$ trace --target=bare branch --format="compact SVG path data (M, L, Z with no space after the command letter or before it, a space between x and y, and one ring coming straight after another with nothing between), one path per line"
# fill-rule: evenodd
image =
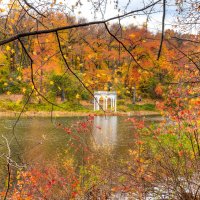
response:
M7 39L0 41L0 46L8 43L19 39L28 36L39 35L43 34L54 33L58 31L71 29L76 28L84 27L92 25L103 24L107 22L127 16L134 13L143 11L159 3L162 0L159 0L141 9L134 10L128 13L121 15L110 18L106 20L96 21L86 23L70 25L71 26L65 26L51 29L45 30L39 30L30 32L20 33Z
M64 62L67 68L78 80L83 86L94 98L96 102L97 102L104 113L105 115L105 112L102 106L100 105L92 92L83 82L77 75L70 67L64 55L61 45L58 33L56 30L56 35L57 39L60 52Z
M116 41L120 43L127 52L132 58L138 67L143 70L148 71L150 71L146 69L141 66L135 58L133 54L129 51L123 42L118 39L115 35L111 33L107 25L106 24L105 22L104 25L105 23L105 27L107 31Z
M7 160L7 168L8 174L7 185L6 183L7 186L4 198L2 199L6 200L8 195L8 193L10 189L11 174L10 163L11 152L9 144L7 138L3 135L1 136L5 139L7 148L8 150L8 155L6 156Z
M178 51L182 54L190 61L194 64L196 68L200 71L200 66L192 59L185 53L181 50L178 48L172 43L168 40L166 41Z
M43 17L47 17L45 15L41 13L33 6L29 3L28 4L27 0L23 0L26 5L35 11L35 12Z
M197 41L189 39L176 37L175 36L170 38L178 40L182 41L184 41L188 42L195 43L199 44L200 42L200 41Z
M39 23L45 28L48 29L48 27L44 25L41 21L29 13L27 9L21 4L20 0L18 0L18 1L20 5L27 15L34 19L35 20Z
M162 25L162 31L161 36L160 45L158 53L157 59L158 61L161 55L162 48L164 39L165 31L165 22L166 8L166 0L163 0L163 10Z

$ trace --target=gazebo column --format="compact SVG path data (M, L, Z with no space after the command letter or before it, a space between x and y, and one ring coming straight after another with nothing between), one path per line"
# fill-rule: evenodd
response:
M115 113L117 109L117 100L116 102L117 99L115 98L114 103L115 109Z
M107 110L107 98L105 98L105 110Z
M98 111L100 109L99 102L100 104L99 100L99 96L97 99L97 109Z
M99 98L100 97L96 96L94 98L94 111L99 110Z
M94 112L96 109L96 97L94 97Z
M105 110L105 98L103 96L103 110Z
M113 105L113 98L111 98L111 110L112 110L114 106Z

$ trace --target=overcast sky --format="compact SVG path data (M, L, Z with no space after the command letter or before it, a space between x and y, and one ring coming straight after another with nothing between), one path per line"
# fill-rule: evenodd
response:
M123 14L126 6L128 2L128 0L119 0L118 7L120 10L116 9L115 6L114 1L107 0L107 2L106 6L102 5L102 11L104 15L101 14L101 12L95 13L93 8L92 2L88 2L87 0L83 0L81 1L83 5L76 8L75 11L75 15L81 17L87 18L88 21L99 20L103 18L106 19L110 18L119 14ZM154 7L154 9L153 13L149 17L148 27L151 31L156 32L160 30L161 30L162 14L162 6L163 5L159 4L158 5ZM135 15L134 17L130 17L126 18L121 21L122 24L127 25L132 24L141 26L142 25L147 21L147 17L146 13L139 12L140 15ZM166 29L168 28L172 28L171 24L175 24L175 6L171 3L171 5L167 6L166 17ZM149 0L131 0L131 2L128 7L127 6L126 12L130 12L130 11L142 8L146 5L148 5L152 2ZM147 12L150 12L150 9L148 9ZM170 2L173 2L173 0L170 0Z

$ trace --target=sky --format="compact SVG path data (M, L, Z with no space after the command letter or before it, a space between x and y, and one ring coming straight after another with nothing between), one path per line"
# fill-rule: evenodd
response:
M91 1L86 0L82 0L82 6L78 6L74 11L76 16L87 18L88 21L92 21L96 20L107 19L120 14L124 14L124 10L127 4L128 0L118 0L118 6L121 10L116 9L115 6L114 1L108 0L107 1L106 9L103 5L102 10L104 14L103 17L100 12L97 14L94 13L94 10ZM153 32L157 32L161 30L162 20L162 6L163 5L159 4L153 8L156 12L155 13L149 16L148 28ZM134 24L132 25L142 26L147 21L147 17L146 13L139 12L140 15L135 15L131 17L126 18L120 21L124 25ZM175 11L176 7L171 5L167 6L166 15L166 29L171 28L173 28L171 24L175 24ZM127 6L126 12L130 12L130 11L142 8L146 5L150 5L152 1L148 0L131 0L131 2L128 7ZM173 3L173 0L169 1ZM151 9L146 10L149 12L150 10Z

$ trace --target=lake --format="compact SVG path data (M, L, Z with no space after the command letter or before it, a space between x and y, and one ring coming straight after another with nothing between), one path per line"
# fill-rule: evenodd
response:
M77 126L80 129L84 129L84 124L81 125L82 122L87 122L88 118L86 117L57 117L52 119L49 117L22 117L17 124L13 134L13 126L16 122L16 118L0 118L0 128L1 132L0 147L0 178L2 183L5 179L5 167L6 161L5 156L9 150L6 144L6 138L11 151L11 157L12 161L18 164L34 165L34 163L39 163L43 165L54 163L57 161L58 157L61 158L69 147L75 150L79 147L79 141L82 142L93 141L96 147L104 149L108 148L112 151L112 155L118 159L123 158L127 156L127 151L134 142L134 131L131 123L127 119L129 117L109 116L106 117L102 116L95 116L91 123L91 125L87 131L90 134L85 134L83 130L77 131L69 134L69 129L75 130ZM145 123L158 122L163 119L159 116L149 116L145 117L143 116ZM79 151L77 154L74 150L75 159L79 162L82 156ZM75 135L78 140L76 141L74 146L70 146ZM2 186L0 182L0 189ZM92 143L88 143L89 146Z
M3 135L7 138L10 143L11 140L11 145L14 150L15 154L20 153L25 154L28 163L33 161L53 158L55 154L59 153L59 152L68 147L68 143L69 137L63 129L57 127L56 124L61 124L66 127L70 127L77 123L77 121L83 121L88 117L58 117L53 119L52 121L50 117L28 117L26 118L21 118L17 124L14 132L16 139L13 135L13 131L12 128L16 121L16 118L0 118L0 125L1 135ZM133 133L132 127L131 123L127 121L128 117L110 116L105 117L103 116L95 116L93 122L91 129L92 134L94 138L95 143L99 146L111 146L118 151L123 151L123 148L131 142ZM148 116L144 118L146 122L157 122L162 119L158 116ZM1 153L2 151L2 147L5 151L5 147L0 146ZM0 141L2 141L0 144L5 140L1 137Z

